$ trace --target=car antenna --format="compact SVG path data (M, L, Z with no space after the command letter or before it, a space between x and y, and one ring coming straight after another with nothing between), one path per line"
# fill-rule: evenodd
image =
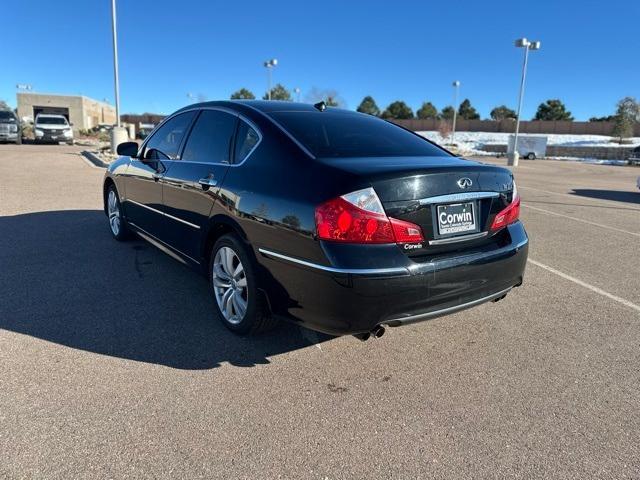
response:
M314 107L320 111L321 112L323 112L326 108L327 106L325 102L324 101L320 101L320 102L314 104Z

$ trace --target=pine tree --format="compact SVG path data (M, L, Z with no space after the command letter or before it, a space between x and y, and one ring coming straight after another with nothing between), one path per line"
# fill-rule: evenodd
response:
M534 120L559 121L572 121L573 119L571 112L566 110L566 106L558 99L548 99L545 103L541 103L538 107Z
M437 119L438 113L436 107L430 102L424 102L421 107L417 110L416 115L419 119Z
M374 99L370 96L365 96L361 103L357 108L358 112L369 114L375 116L379 116L381 112Z
M491 119L497 121L505 120L507 119L511 119L515 120L517 116L516 112L504 105L500 105L491 110L490 115Z
M282 84L278 83L271 90L271 100L278 100L291 101L291 95L289 91ZM266 92L263 97L264 100L267 100L269 97L268 92Z
M233 99L255 99L255 95L249 90L245 88L242 88L232 94L230 98Z
M476 110L471 104L469 99L465 99L460 105L458 111L458 116L463 119L468 120L475 120L480 119L480 116Z
M404 102L399 100L391 103L385 110L382 114L382 118L389 119L387 118L398 119L410 119L414 117L412 109Z
M451 121L452 120L453 120L455 109L451 106L447 106L442 109L442 110L440 114L440 118Z

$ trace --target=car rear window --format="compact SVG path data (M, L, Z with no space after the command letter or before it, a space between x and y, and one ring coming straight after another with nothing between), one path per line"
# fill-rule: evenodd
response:
M449 154L421 137L383 120L364 114L327 111L321 112L273 112L269 114L311 152L317 157L325 158L391 156L448 156Z

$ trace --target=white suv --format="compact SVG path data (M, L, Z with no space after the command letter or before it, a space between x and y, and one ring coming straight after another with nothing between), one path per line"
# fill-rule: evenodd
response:
M71 126L63 115L47 114L38 114L36 117L34 126L36 142L65 142L71 145L74 143L73 132Z

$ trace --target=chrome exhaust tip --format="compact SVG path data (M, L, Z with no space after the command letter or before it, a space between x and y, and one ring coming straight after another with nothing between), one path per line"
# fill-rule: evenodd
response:
M380 325L378 325L371 331L371 335L375 338L380 338L385 334L386 330L384 326Z

